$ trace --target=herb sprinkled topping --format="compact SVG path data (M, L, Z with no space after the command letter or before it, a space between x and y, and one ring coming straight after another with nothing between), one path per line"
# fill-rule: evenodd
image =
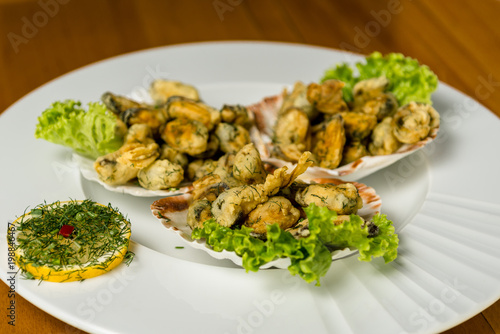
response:
M94 202L90 200L79 201L59 202L39 205L28 214L20 218L17 228L16 248L22 251L19 261L24 264L30 264L36 267L49 265L55 270L63 270L65 266L94 266L101 263L104 267L102 256L109 256L111 260L120 253L123 246L128 245L130 232L130 223L117 209L113 209L110 204L106 206Z

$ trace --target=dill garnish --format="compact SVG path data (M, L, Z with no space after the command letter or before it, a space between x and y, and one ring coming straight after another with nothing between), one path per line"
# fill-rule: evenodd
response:
M109 204L105 206L89 200L81 201L57 202L39 205L28 214L20 218L17 227L16 248L21 250L18 260L21 267L29 264L35 267L50 266L52 270L57 271L65 270L67 266L78 266L87 267L99 265L106 266L103 262L103 256L109 257L108 262L120 254L120 249L129 244L130 223L126 218ZM59 234L61 228L66 225L74 228L71 234L67 236ZM129 255L127 260L131 261L133 256Z

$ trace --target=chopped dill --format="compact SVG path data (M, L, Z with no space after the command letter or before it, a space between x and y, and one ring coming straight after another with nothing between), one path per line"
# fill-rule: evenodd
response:
M126 265L129 266L135 257L135 253L129 250L128 250L124 257L124 260L123 260Z
M22 266L30 265L35 266L49 266L54 270L64 270L64 266L94 266L103 261L103 256L109 256L109 260L113 260L118 255L120 250L124 245L128 246L130 230L130 222L120 213L110 205L106 206L98 204L90 200L83 201L55 202L51 204L42 203L26 215L21 217L17 225L17 247L22 251L19 261ZM58 233L65 224L74 227L73 233L66 237ZM126 260L130 261L134 257L129 255ZM29 278L30 273L24 273L24 277Z

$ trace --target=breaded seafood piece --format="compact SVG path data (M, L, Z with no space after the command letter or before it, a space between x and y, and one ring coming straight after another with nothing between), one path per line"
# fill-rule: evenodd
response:
M135 124L145 124L149 126L154 133L158 133L160 128L166 123L167 119L164 109L160 108L154 108L140 107L138 108L130 108L121 113L120 116L121 120L129 127Z
M297 203L304 207L306 207L313 203L319 206L325 207L336 212L340 215L345 215L354 214L362 207L363 203L362 199L359 194L357 188L351 183L345 183L337 185L329 184L312 184L305 188L297 192L295 199Z
M274 140L276 154L284 159L284 160L292 162L297 162L303 152L310 150L311 140L310 122L308 116L302 109L291 107L278 116L274 129Z
M206 220L211 219L213 216L211 212L211 202L206 199L195 199L190 205L188 209L187 216L187 220L186 218L187 223L192 229L197 228L201 228L203 224Z
M101 180L107 184L112 185L120 185L125 184L136 177L138 173L139 169L132 166L122 164L117 161L117 159L122 153L118 151L115 151L104 156L98 157L94 163L94 168L98 175Z
M388 92L380 95L372 99L367 101L361 106L353 108L356 111L363 112L363 113L376 116L378 121L380 121L384 118L388 116L393 116L399 106L396 99L392 93Z
M436 110L430 105L422 103L410 102L410 103L398 109L393 118L393 135L401 142L407 144L413 144L427 137L431 129L439 126L440 117Z
M194 181L196 180L196 171L203 165L204 161L204 159L197 159L188 163L188 167L187 165L185 176L187 180Z
M166 159L161 160L157 160L148 166L139 170L137 176L139 183L143 188L153 190L162 190L177 187L182 181L184 177L184 171L181 166Z
M369 151L371 155L386 155L391 154L397 151L402 144L398 140L393 133L393 122L392 117L386 117L382 122L378 123L372 132L371 137L371 141L368 146Z
M269 174L263 184L249 185L244 185L231 188L219 195L216 200L212 203L212 214L219 225L229 227L240 221L260 204L266 202L270 197L275 195L282 189L290 186L297 177L304 172L313 163L309 160L310 152L305 152L291 173L287 173L288 168L285 166L275 170L273 174Z
M124 145L118 150L120 154L116 160L120 163L126 165L139 169L144 168L148 166L156 160L159 155L159 145L152 139L150 138L141 143L128 143Z
M173 96L179 96L191 99L197 101L201 100L200 99L198 90L193 86L178 81L161 79L155 79L151 84L149 91L150 95L155 102L155 103L160 105L166 103L169 98Z
M266 172L262 161L259 153L252 142L246 145L235 155L234 159L234 163L232 167L233 175L238 180L245 184L249 184L262 183L265 181L267 173Z
M221 118L221 122L229 123L234 124L240 125L248 129L250 128L253 123L253 120L250 113L246 107L241 105L230 105L224 104L220 111Z
M215 160L209 159L205 159L201 165L196 170L194 175L194 179L197 180L205 176L213 173L217 167L217 161Z
M348 141L345 145L344 147L341 165L344 165L350 163L370 154L366 146L363 142L357 141Z
M136 177L140 169L146 167L155 161L159 154L159 150L158 145L150 137L149 140L145 139L143 143L135 142L125 143L119 150L97 158L94 164L94 168L101 180L106 183L112 185L118 185L125 184Z
M344 112L340 113L343 119L344 123L345 134L347 138L360 141L368 137L377 124L377 116L360 112L351 112Z
M388 79L384 77L379 77L360 81L354 86L353 91L354 100L353 103L353 109L356 111L376 116L378 121L379 121L388 116L392 116L396 111L398 107L398 101L392 93L386 91L389 85Z
M212 132L213 133L209 133L209 137L205 151L199 154L193 155L193 158L198 159L203 159L214 158L217 154L219 152L220 142L219 138Z
M346 84L339 80L331 79L333 80L327 80L320 84L316 83L312 83L307 86L307 100L318 110L327 114L334 114L340 112L347 111L348 107L343 98L343 88Z
M268 174L265 182L263 186L266 192L271 196L276 195L279 191L292 185L300 175L304 173L309 167L313 165L313 160L311 160L312 156L311 152L308 151L303 153L301 157L294 168L291 173L287 173L288 169L286 166L276 169L272 174Z
M120 116L122 113L131 108L145 108L150 107L146 104L137 102L127 97L111 93L112 92L106 92L101 96L101 100L108 110L112 111L116 115Z
M323 122L317 126L313 131L315 134L312 146L312 152L318 161L320 167L333 169L339 166L342 159L342 153L346 141L344 123L341 114L336 114L330 118L330 120Z
M167 144L162 144L160 148L160 155L158 159L166 159L181 166L182 168L186 169L189 163L189 160L186 154L179 151L171 147Z
M179 118L168 122L161 133L161 138L171 147L179 151L193 156L194 155L200 154L206 150L209 137L209 134L208 130L204 124L198 121L184 118Z
M309 222L307 218L300 220L293 226L285 230L286 231L292 234L293 237L297 239L308 237L310 234L309 226Z
M124 139L124 144L131 143L142 143L146 141L148 141L153 138L153 136L151 128L146 124L134 124L129 127L127 131L126 135Z
M317 111L314 107L309 101L307 97L307 86L303 82L297 81L294 85L293 90L289 93L286 89L283 93L284 98L279 112L278 116L290 108L297 108L302 110L305 112L309 119L313 119L317 115Z
M235 124L223 123L218 124L215 130L215 134L218 138L220 142L219 146L222 152L227 153L234 153L238 152L241 148L251 142L249 133L247 129L240 125Z
M210 131L220 123L220 114L219 110L201 102L178 96L175 96L168 99L165 106L165 112L169 119L184 118L200 122Z
M267 201L268 195L264 190L261 184L259 185L247 185L231 188L219 195L216 200L212 204L212 213L218 224L222 226L229 227L240 221L251 211L261 203Z
M300 217L300 211L292 205L290 201L284 197L280 196L273 196L267 201L256 206L256 208L249 213L244 225L253 229L253 232L260 234L265 234L267 230L267 226L273 224L278 224L280 228L284 230L290 228L297 222Z
M355 84L353 88L353 92L354 106L360 106L364 105L367 101L371 100L379 96L384 93L389 86L389 81L386 77L382 76L380 77L372 78L360 81Z
M207 199L211 203L223 192L231 188L223 181L219 175L213 174L209 174L193 182L193 189L192 194L194 200L201 199Z

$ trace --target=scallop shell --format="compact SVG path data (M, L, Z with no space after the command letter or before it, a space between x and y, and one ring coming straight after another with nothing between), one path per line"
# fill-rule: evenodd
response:
M437 127L432 129L428 136L419 142L412 144L403 144L395 153L388 155L370 156L366 156L347 164L334 169L330 169L319 167L309 167L307 172L302 175L303 179L326 178L341 178L345 181L354 181L358 180L392 164L422 148L436 138L439 128ZM279 111L284 99L283 93L278 95L269 96L254 104L246 107L253 113L256 125L252 130L252 139L256 144L260 152L263 161L273 165L277 168L285 166L293 168L294 164L271 156L273 145L272 141L273 133L273 129Z
M182 195L166 197L155 201L151 206L152 214L168 229L174 232L178 235L191 247L205 251L211 256L217 259L228 259L238 266L242 266L242 259L233 252L224 251L220 252L215 251L203 240L193 240L191 237L191 229L186 222L188 208L192 200L192 195L188 193ZM364 184L356 182L351 182L356 186L363 201L363 206L357 213L366 220L370 220L376 213L380 212L381 200L373 188L369 187ZM287 268L290 264L289 258L281 258L268 263L260 268L262 269L273 268L278 268L282 269ZM357 250L346 249L332 252L332 260L337 260L351 255L357 253ZM324 179L318 178L311 181L318 183L326 183L337 184L346 183L342 180L336 179Z

